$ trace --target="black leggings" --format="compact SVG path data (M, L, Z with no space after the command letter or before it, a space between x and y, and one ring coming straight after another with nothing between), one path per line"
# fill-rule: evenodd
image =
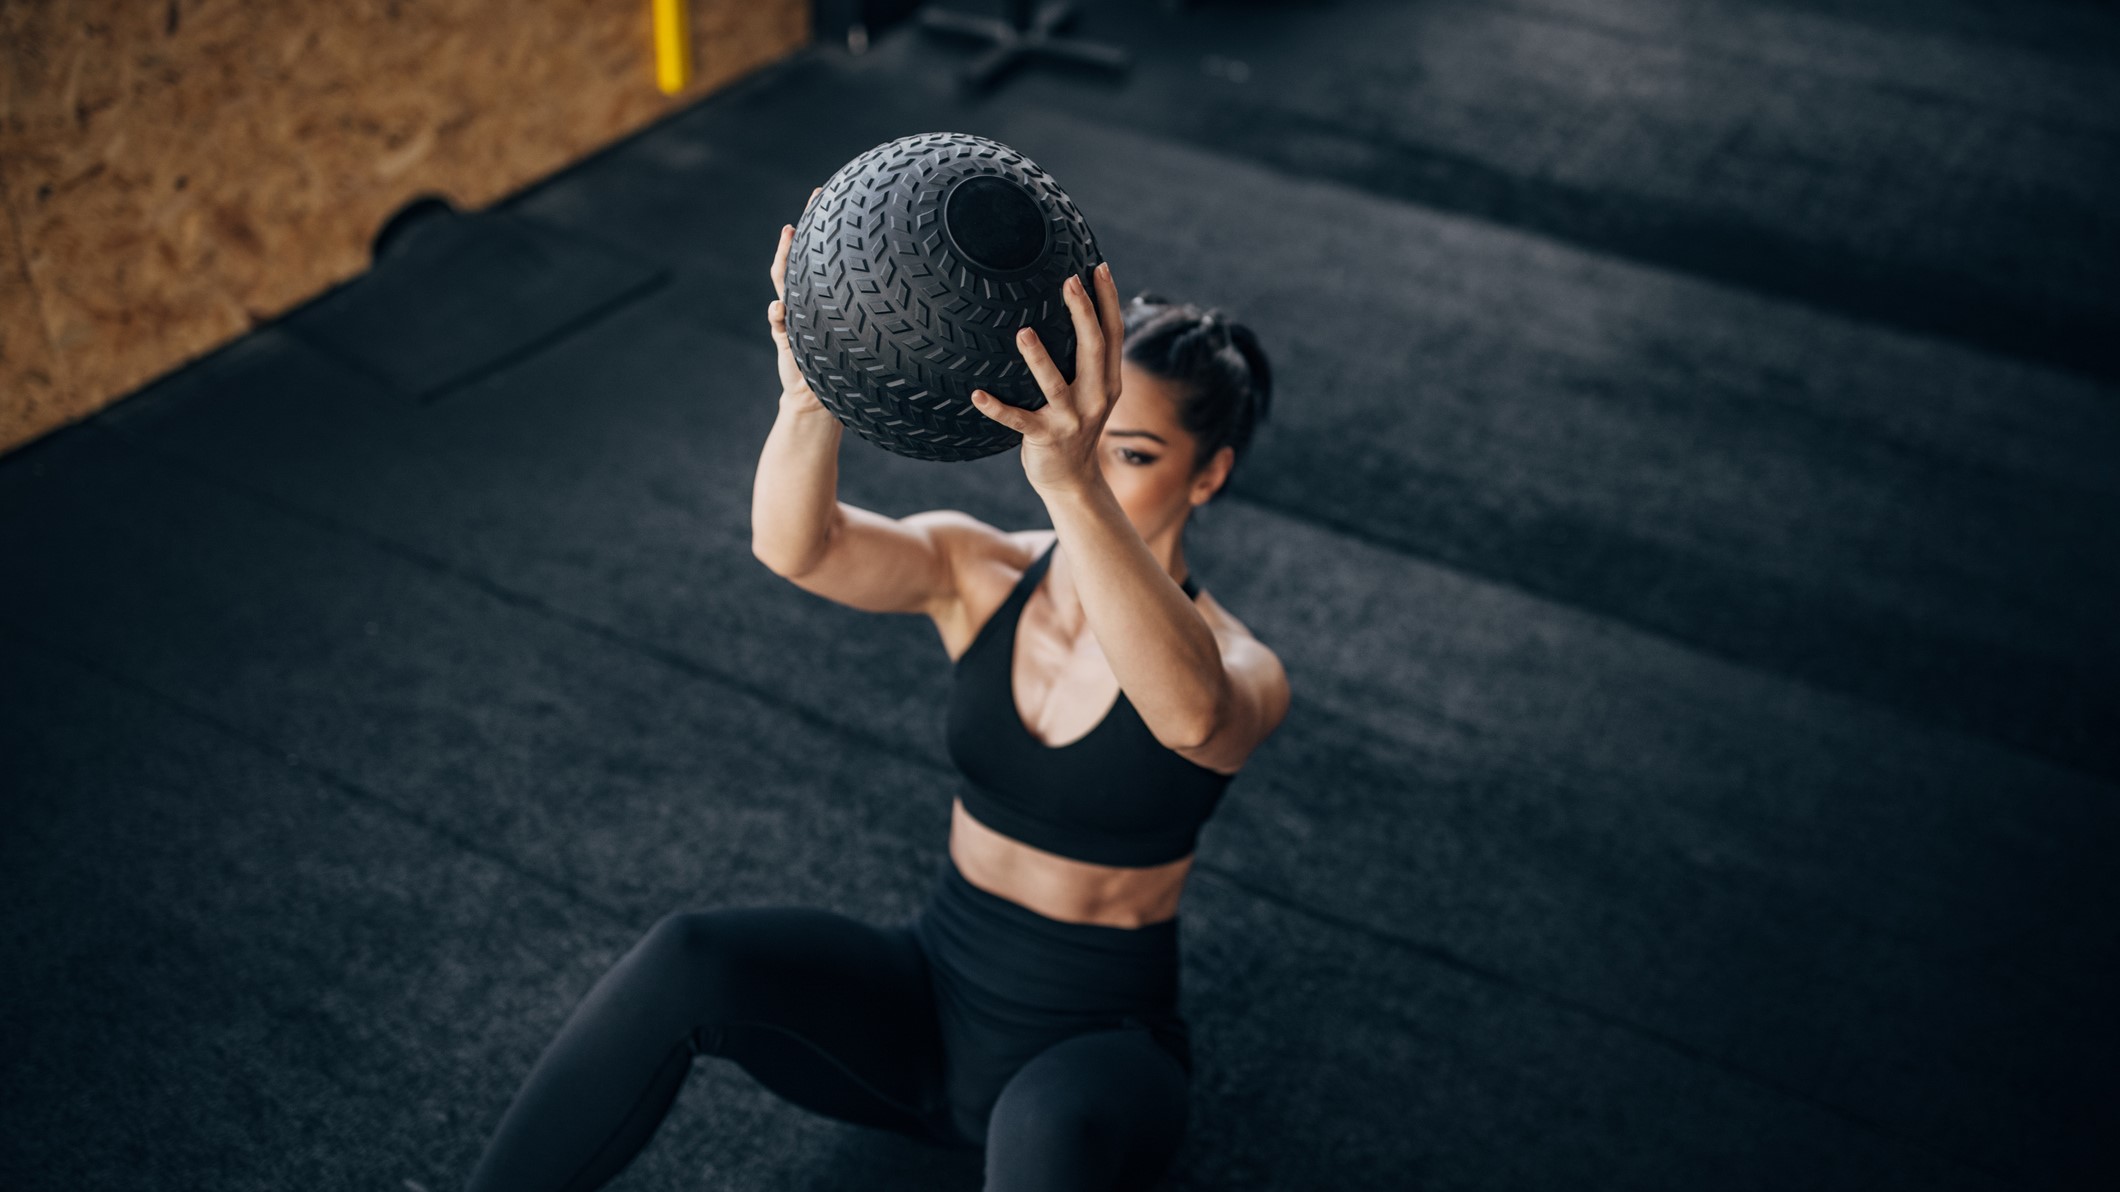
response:
M926 903L910 923L882 928L814 907L741 907L667 915L593 986L536 1064L500 1122L470 1181L469 1192L585 1192L607 1183L643 1147L665 1117L696 1056L733 1059L775 1095L817 1113L955 1148L985 1149L986 1192L1149 1188L1166 1172L1184 1131L1192 1065L1188 1027L1178 1012L1178 920L1129 929L1054 920L971 885L947 859Z

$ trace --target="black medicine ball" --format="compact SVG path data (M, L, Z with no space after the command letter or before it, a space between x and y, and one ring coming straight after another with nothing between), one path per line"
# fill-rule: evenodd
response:
M796 226L785 275L786 322L793 354L812 391L844 424L871 442L902 455L936 462L983 458L1017 445L1022 436L979 412L969 394L978 387L1019 408L1040 409L1047 401L1014 342L1017 329L1032 326L1062 375L1073 382L1076 336L1061 285L1073 273L1088 287L1102 258L1079 211L1048 173L1007 145L966 133L930 132L892 140L862 154L833 174Z

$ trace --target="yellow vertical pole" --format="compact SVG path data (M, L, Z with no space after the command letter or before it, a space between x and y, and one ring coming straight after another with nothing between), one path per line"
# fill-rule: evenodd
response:
M651 0L658 86L667 95L675 95L688 84L691 74L690 38L687 0Z

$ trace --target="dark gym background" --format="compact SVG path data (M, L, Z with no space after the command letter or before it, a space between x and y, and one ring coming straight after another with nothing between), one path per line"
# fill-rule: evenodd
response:
M0 984L7 1041L0 1178L8 1188L452 1189L530 1064L580 994L659 914L684 906L801 902L885 921L909 914L943 855L951 776L940 738L947 660L927 623L838 608L770 575L748 552L751 479L777 392L765 315L774 235L833 169L881 140L941 128L1005 140L1057 175L1094 226L1120 285L1218 305L1257 329L1280 370L1276 407L1234 489L1195 525L1190 556L1203 583L1284 658L1296 702L1207 831L1185 905L1185 1002L1201 1051L1192 1129L1170 1186L1188 1189L1998 1189L2113 1186L2120 887L2120 356L2115 356L2120 16L2103 4L1950 0L1564 0L1088 3L1074 32L1135 53L1123 79L1033 64L976 97L951 82L976 51L880 21L859 55L826 20L818 43L483 214L404 219L373 272L92 418L0 459ZM977 1160L802 1114L728 1066L704 1063L621 1189L975 1189ZM971 465L914 464L846 437L841 498L892 515L950 505L1008 527L1048 524L1013 452Z

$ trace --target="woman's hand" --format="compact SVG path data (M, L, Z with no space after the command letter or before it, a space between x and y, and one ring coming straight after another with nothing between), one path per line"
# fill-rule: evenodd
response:
M1116 288L1107 262L1094 270L1095 302L1077 277L1070 276L1062 291L1071 314L1077 347L1074 382L1066 381L1035 334L1027 326L1017 333L1018 348L1048 402L1036 411L1018 408L975 388L971 400L980 413L1021 433L1023 466L1032 486L1043 495L1103 479L1096 453L1104 427L1121 392L1120 365L1124 334Z
M777 348L779 377L782 388L781 401L803 407L824 408L808 384L794 357L786 329L785 276L787 260L794 234L794 225L783 225L770 274L779 298L769 304L768 313L771 333ZM822 189L821 185L813 191L805 206L805 213Z

